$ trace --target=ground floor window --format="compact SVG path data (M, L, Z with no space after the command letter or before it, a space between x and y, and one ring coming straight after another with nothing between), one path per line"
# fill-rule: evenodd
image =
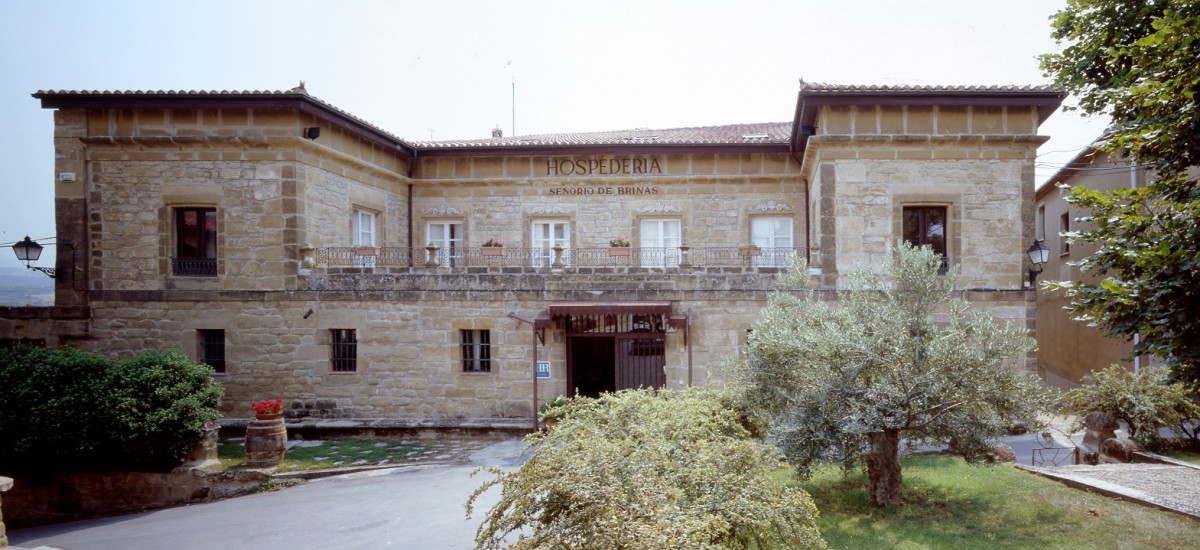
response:
M490 355L490 330L483 330L461 329L460 333L461 339L461 356L462 372L491 372Z
M200 363L206 364L212 367L216 373L226 373L225 346L225 331L222 329L206 329L198 331L200 354Z
M330 329L331 341L331 364L333 372L357 372L357 338L355 329Z

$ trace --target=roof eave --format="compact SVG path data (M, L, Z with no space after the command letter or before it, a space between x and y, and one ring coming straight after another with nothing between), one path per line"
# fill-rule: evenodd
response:
M353 134L376 144L395 149L409 157L415 156L416 151L411 145L378 129L364 123L305 94L295 93L281 93L241 94L233 95L192 93L174 94L142 94L130 93L108 94L62 94L51 92L38 92L30 95L40 101L43 109L132 109L136 108L165 109L294 109L346 128Z
M415 146L422 157L476 157L499 156L559 156L613 154L712 154L736 152L741 153L789 153L789 145L780 141L770 143L716 144L624 144L620 145L600 144L532 145L433 147Z

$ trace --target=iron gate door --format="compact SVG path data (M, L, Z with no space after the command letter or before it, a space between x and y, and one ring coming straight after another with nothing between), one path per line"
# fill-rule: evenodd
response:
M616 389L635 389L640 387L661 388L665 386L665 341L664 337L646 336L634 337L622 336L616 338Z

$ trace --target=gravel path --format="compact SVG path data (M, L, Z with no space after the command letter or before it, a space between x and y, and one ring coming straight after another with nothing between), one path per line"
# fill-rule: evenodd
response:
M1155 500L1200 516L1200 469L1179 466L1155 464L1102 464L1100 465L1077 465L1049 468L1049 470L1097 480L1119 486L1135 492L1141 492Z

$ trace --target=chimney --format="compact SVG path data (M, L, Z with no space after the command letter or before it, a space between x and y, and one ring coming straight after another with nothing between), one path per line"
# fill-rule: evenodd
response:
M503 131L499 128L498 127L492 129L492 138L502 138L503 136Z

